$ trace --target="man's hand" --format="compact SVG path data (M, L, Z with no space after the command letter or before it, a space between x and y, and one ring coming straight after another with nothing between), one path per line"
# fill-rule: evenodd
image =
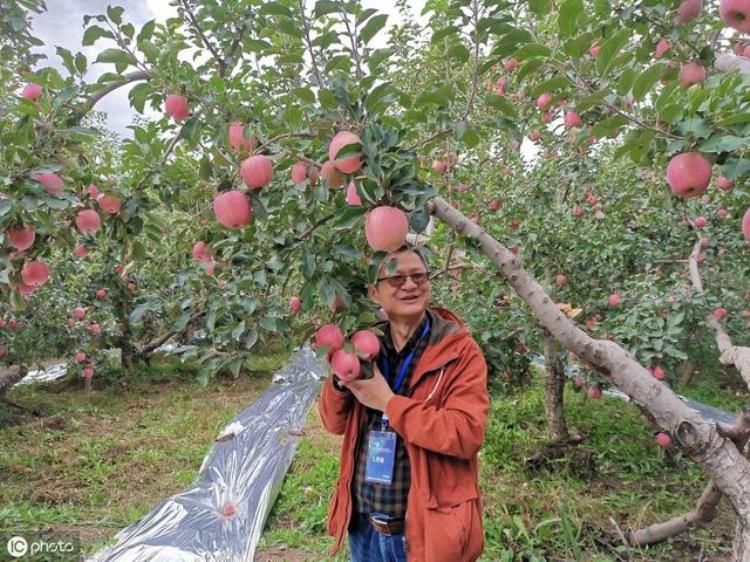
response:
M361 404L367 407L383 412L388 401L395 395L380 371L377 364L373 363L374 376L369 379L357 379L348 383L341 384L350 390Z

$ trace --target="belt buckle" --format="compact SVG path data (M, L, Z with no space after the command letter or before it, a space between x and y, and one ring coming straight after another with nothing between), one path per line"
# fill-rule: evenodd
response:
M386 536L390 536L392 535L388 521L380 520L370 515L370 522L377 531L382 534Z

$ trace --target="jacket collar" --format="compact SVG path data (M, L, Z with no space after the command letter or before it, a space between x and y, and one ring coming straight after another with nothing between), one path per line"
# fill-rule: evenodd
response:
M459 355L457 343L469 335L468 331L462 321L451 312L445 309L435 307L430 309L433 322L428 344L409 380L409 387L411 388L417 385L421 379L429 373L439 369L457 359Z
M456 344L461 340L470 335L463 321L451 311L438 307L430 307L428 310L432 323L427 347L422 354L413 372L409 378L409 389L413 387L426 375L445 366L459 357ZM385 333L388 327L388 322L381 322L375 326Z

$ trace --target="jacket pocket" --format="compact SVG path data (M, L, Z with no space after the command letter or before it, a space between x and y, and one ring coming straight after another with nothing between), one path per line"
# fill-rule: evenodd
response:
M425 560L432 562L464 562L465 554L469 540L468 532L472 521L473 500L468 500L454 505L433 507L425 509L424 523L425 535L424 539L425 551Z

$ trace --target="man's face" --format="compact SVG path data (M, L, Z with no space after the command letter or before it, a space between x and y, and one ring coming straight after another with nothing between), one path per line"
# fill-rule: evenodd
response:
M384 309L390 317L409 317L418 316L425 311L431 300L431 294L430 283L425 265L416 253L409 251L405 251L396 254L382 264L379 273L379 281L369 289L370 298ZM415 274L421 282L417 283L410 275Z

